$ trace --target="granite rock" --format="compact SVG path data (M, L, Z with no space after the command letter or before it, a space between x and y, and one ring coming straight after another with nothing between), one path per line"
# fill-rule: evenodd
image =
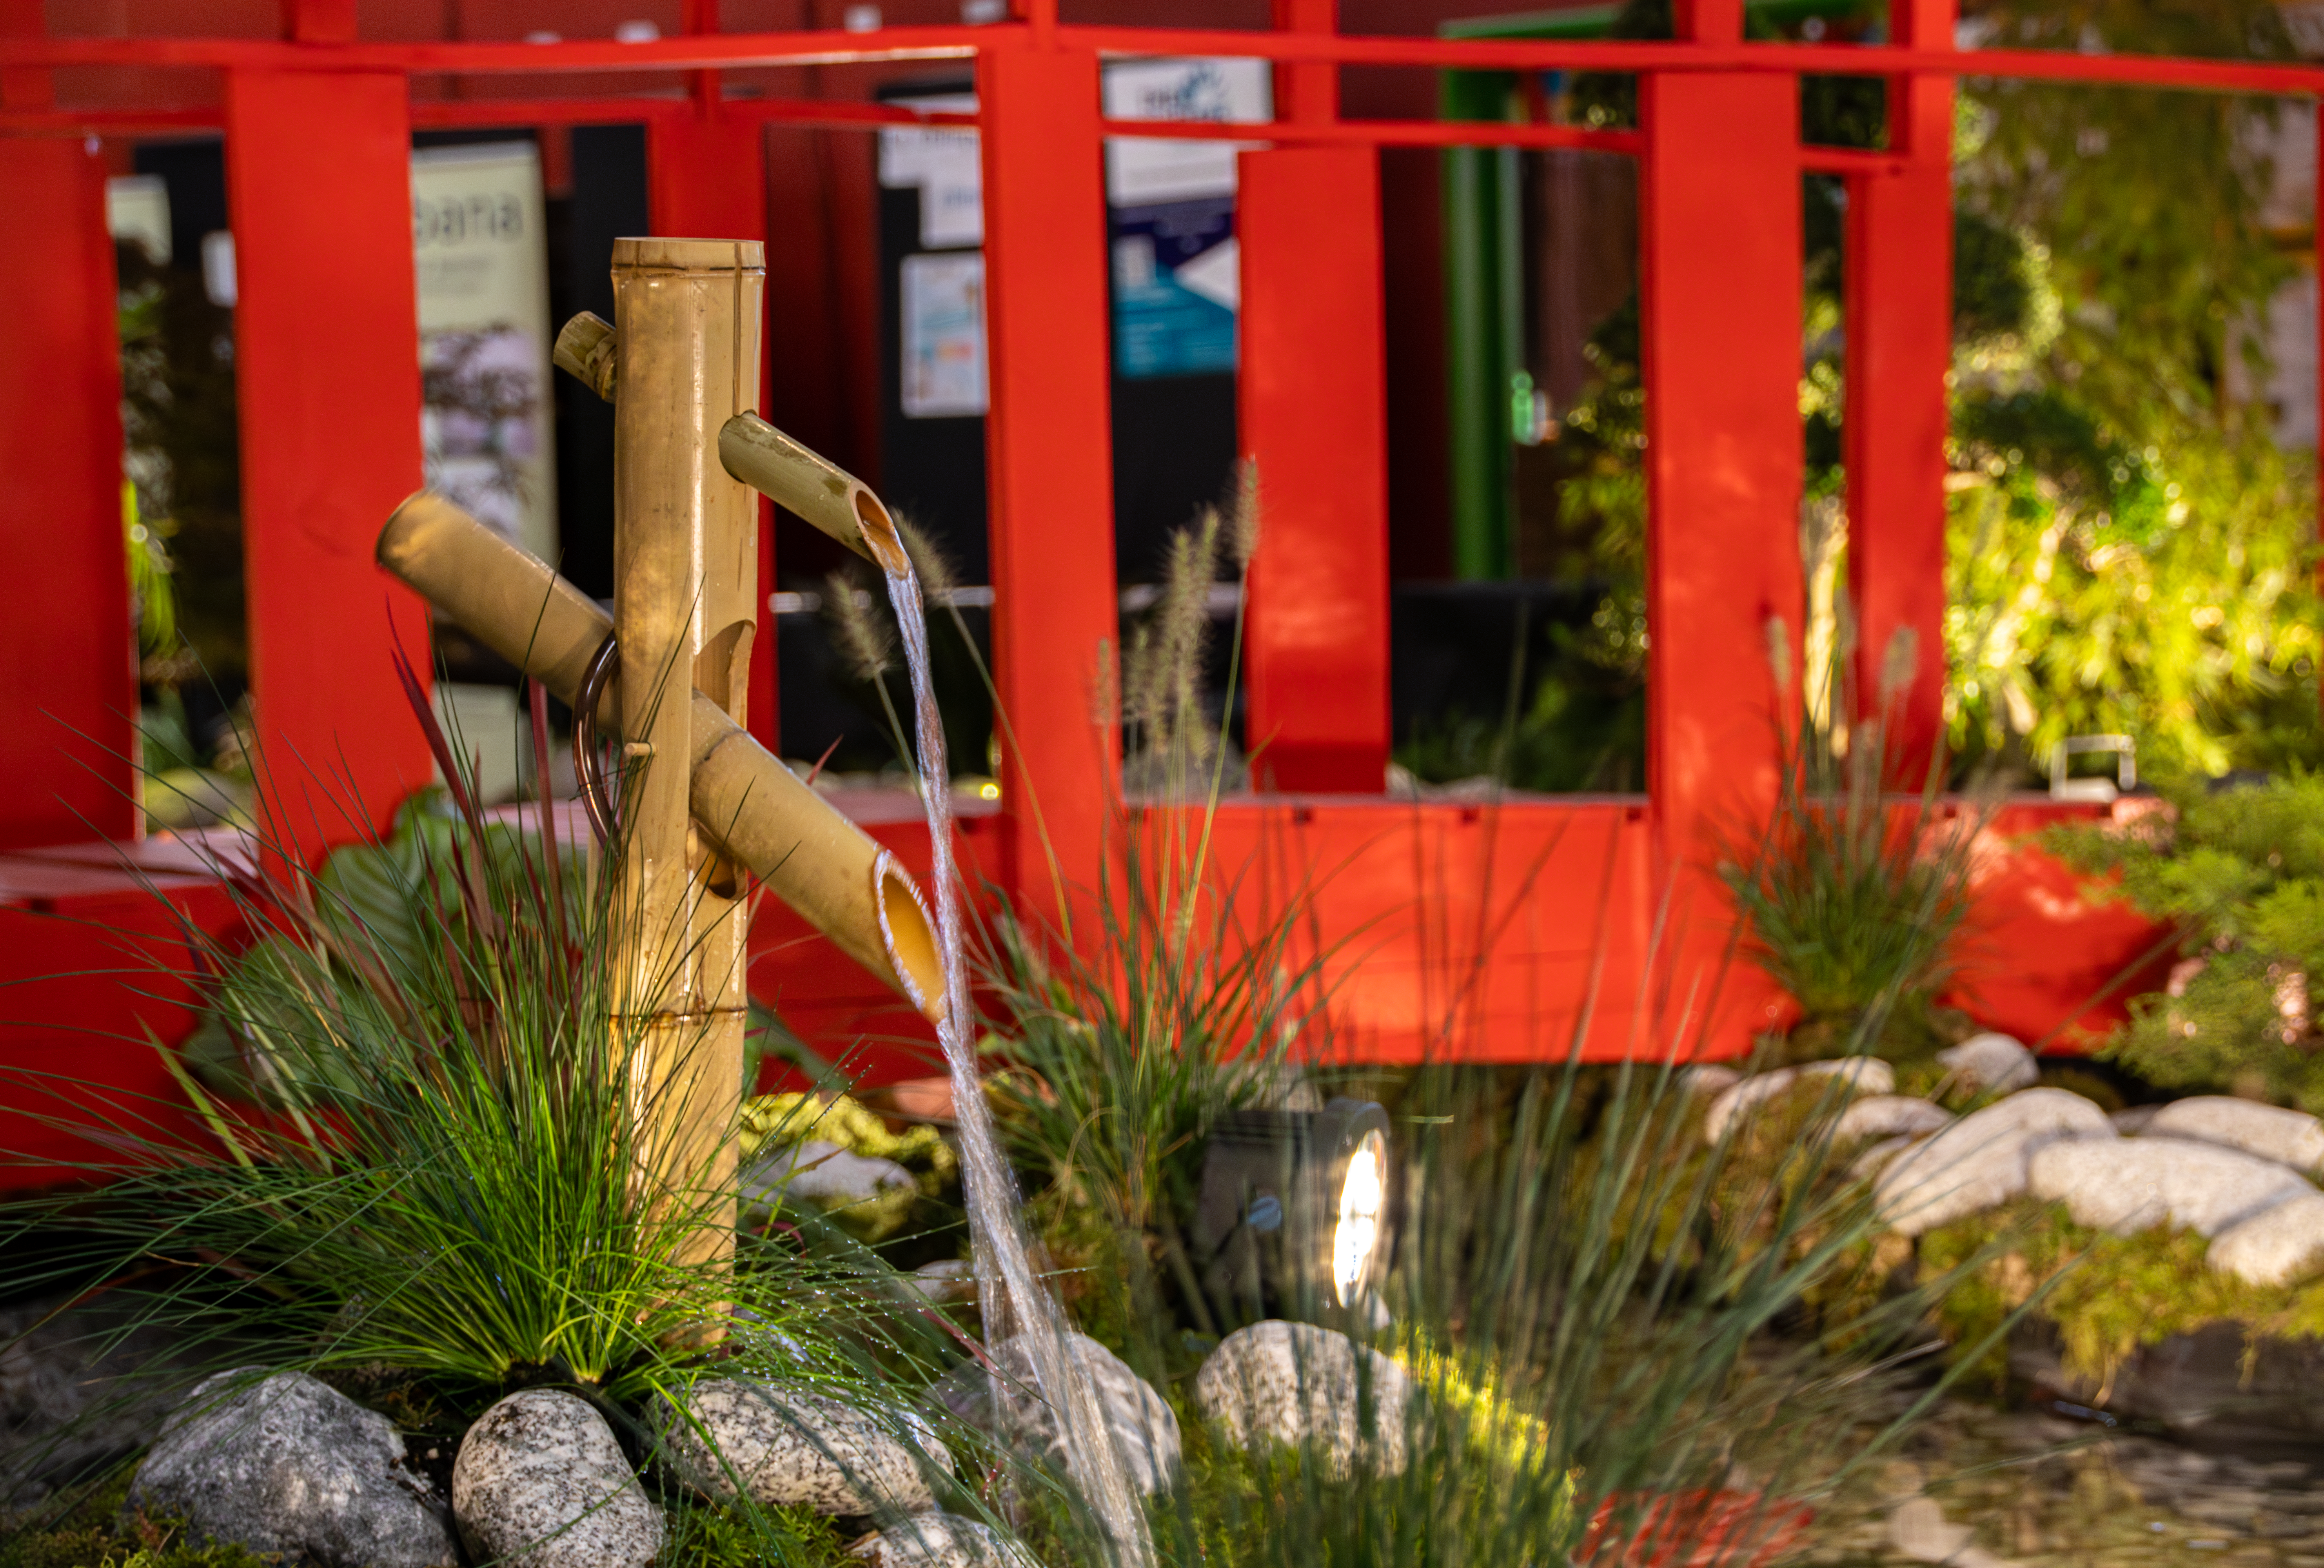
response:
M2029 1156L2052 1143L2080 1139L2113 1140L2116 1136L2105 1113L2091 1101L2063 1090L2038 1087L2019 1092L1962 1118L1884 1167L1877 1181L1876 1194L1880 1213L1894 1231L1909 1237L2007 1202L2027 1190Z
M2324 1192L2301 1193L2225 1229L2212 1240L2206 1257L2211 1267L2257 1286L2273 1287L2292 1283L2324 1268Z
M1950 1111L1923 1098L1873 1093L1855 1100L1841 1115L1833 1130L1834 1142L1845 1145L1864 1139L1919 1136L1941 1130L1954 1120Z
M2058 1143L2030 1155L2028 1189L2035 1198L2064 1204L2077 1222L2126 1236L2165 1222L2213 1236L2297 1195L2317 1192L2311 1184L2290 1167L2230 1148L2147 1134L2137 1138Z
M1886 1062L1870 1056L1855 1056L1779 1069L1742 1078L1717 1094L1705 1112L1704 1141L1715 1144L1727 1132L1735 1117L1753 1111L1763 1102L1778 1097L1803 1081L1829 1077L1840 1080L1840 1087L1831 1090L1835 1102L1845 1094L1889 1095L1895 1089L1894 1069Z
M1194 1391L1198 1406L1232 1443L1248 1448L1267 1441L1317 1451L1326 1473L1343 1478L1359 1466L1385 1474L1400 1474L1407 1462L1406 1425L1415 1395L1411 1379L1396 1362L1338 1333L1311 1324L1268 1320L1238 1331L1222 1341L1197 1371Z
M676 1472L696 1490L719 1500L735 1497L738 1480L754 1500L771 1507L807 1507L833 1517L915 1513L934 1507L930 1471L951 1471L951 1456L918 1416L870 1412L807 1389L779 1388L733 1379L706 1379L694 1384L685 1401L687 1419L666 1410L660 1442Z
M1029 1554L983 1523L937 1513L921 1513L854 1543L849 1554L876 1568L1039 1568Z
M242 1369L203 1380L168 1419L137 1472L127 1499L132 1508L185 1518L193 1536L331 1568L448 1568L459 1560L440 1502L426 1481L403 1468L404 1444L392 1423L307 1373Z
M1131 1484L1145 1496L1167 1490L1179 1470L1183 1437L1175 1414L1155 1389L1103 1345L1084 1334L1068 1332L1065 1336L1066 1352L1093 1386L1105 1423L1113 1435ZM1064 1434L1054 1407L1039 1395L1025 1339L1020 1334L1004 1342L991 1352L995 1377L974 1362L964 1363L938 1380L932 1392L955 1416L1002 1435L1011 1445L1064 1468ZM995 1392L1001 1411L995 1416Z
M2229 1096L2197 1096L2156 1106L2142 1130L2145 1134L2217 1144L2310 1173L2324 1167L2324 1121L2301 1111Z
M1937 1053L1936 1059L1960 1085L1973 1092L2007 1094L2034 1085L2038 1081L2039 1070L2035 1056L2015 1038L1997 1032L1986 1032Z
M459 1450L453 1472L453 1508L470 1555L481 1561L521 1557L525 1568L646 1568L662 1549L667 1529L660 1511L647 1497L613 1432L598 1411L575 1395L538 1388L521 1391L498 1401L467 1431Z

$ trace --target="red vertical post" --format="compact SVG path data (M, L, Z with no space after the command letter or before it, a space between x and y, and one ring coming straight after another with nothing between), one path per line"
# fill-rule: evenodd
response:
M399 643L426 677L429 632L423 604L374 566L372 548L382 521L422 479L406 83L401 74L233 70L226 91L227 173L238 277L236 343L250 659L266 784L286 816L279 827L309 850L385 826L402 796L430 779L430 756L397 681L390 650Z
M0 357L0 549L32 575L0 618L0 733L9 737L7 767L0 770L0 850L135 835L134 717L138 696L124 533L115 263L106 225L103 161L78 139L0 138L0 188L8 193L10 243L0 246L0 298L9 301L11 345ZM0 103L11 108L42 108L51 101L46 70L17 69L0 75ZM0 10L0 36L40 36L42 8L19 2Z
M1844 275L1846 344L1844 437L1849 514L1849 567L1858 631L1854 674L1860 713L1883 719L1898 783L1917 789L1939 752L1946 672L1943 645L1947 380L1951 356L1952 214L1950 153L1954 90L1950 78L1921 74L1888 78L1888 141L1904 162L1897 170L1853 176L1849 181ZM1893 42L1917 50L1951 47L1954 0L1891 0Z
M1389 750L1388 531L1382 284L1377 153L1370 148L1336 146L1243 153L1237 210L1242 263L1239 412L1244 450L1256 460L1262 490L1262 526L1249 583L1247 735L1261 785L1285 790L1379 792Z
M1096 887L1119 771L1119 717L1115 665L1119 624L1112 530L1107 283L1098 65L1094 53L1041 43L1043 12L1037 7L1032 46L987 49L978 60L983 175L990 410L987 426L994 665L1002 719L1002 879L1035 909L1062 916L1066 890Z
M718 98L718 72L694 72L694 92L683 108L656 116L648 122L648 182L650 227L659 235L765 241L768 235L763 125L724 113ZM771 503L760 499L758 624L752 642L748 729L770 750L779 752L780 733L776 656L776 623L770 607L774 569ZM761 323L762 358L759 407L766 408L768 385L763 347L768 337Z
M1648 772L1657 859L1688 933L1667 958L1674 1005L1711 981L1731 911L1709 871L1725 843L1751 837L1772 807L1778 781L1780 727L1787 724L1796 688L1803 593L1797 543L1803 459L1798 391L1801 364L1802 218L1795 80L1787 75L1650 74L1642 78L1641 263L1648 495ZM1738 1025L1764 1022L1757 982L1729 975L1724 1012L1709 1027L1714 1049L1741 1044ZM1739 0L1680 7L1681 34L1713 42L1739 36ZM1781 685L1770 642L1780 637L1788 684Z

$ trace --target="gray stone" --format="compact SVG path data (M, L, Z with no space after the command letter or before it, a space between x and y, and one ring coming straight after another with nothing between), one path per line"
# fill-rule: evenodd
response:
M2198 1096L2157 1106L2142 1131L2153 1135L2217 1144L2308 1172L2324 1168L2324 1121L2301 1111L2228 1096Z
M1835 1102L1845 1094L1891 1094L1895 1087L1894 1069L1886 1062L1870 1056L1852 1056L1836 1060L1817 1062L1744 1077L1719 1093L1706 1111L1704 1134L1706 1142L1716 1143L1727 1131L1735 1116L1754 1111L1764 1102L1778 1097L1803 1081L1826 1077L1840 1080L1840 1086L1831 1090Z
M876 1568L1039 1568L1034 1558L1021 1547L982 1523L938 1513L922 1513L853 1544L849 1555L863 1560Z
M929 1472L951 1471L951 1456L920 1418L910 1414L866 1411L812 1391L726 1379L707 1379L695 1383L686 1397L686 1416L666 1410L660 1437L675 1471L689 1486L716 1499L732 1499L740 1486L764 1506L808 1508L831 1516L896 1516L934 1507Z
M1743 1075L1736 1068L1718 1064L1701 1064L1680 1070L1674 1076L1682 1090L1691 1095L1717 1095L1738 1082Z
M1310 1324L1269 1320L1238 1331L1222 1341L1197 1370L1194 1393L1199 1408L1237 1446L1250 1447L1267 1441L1318 1451L1327 1474L1342 1479L1359 1465L1383 1474L1400 1474L1407 1462L1406 1425L1415 1392L1410 1378L1396 1362L1338 1333Z
M392 1423L308 1374L243 1369L208 1378L172 1413L137 1472L127 1502L152 1514L184 1517L193 1536L330 1568L447 1568L458 1561L452 1535L430 1486L403 1468L404 1445Z
M2076 1139L2113 1140L2116 1135L2103 1111L2088 1099L2057 1088L2034 1088L2017 1093L1957 1121L1928 1140L1890 1162L1881 1172L1875 1187L1879 1213L1894 1231L1910 1237L2009 1201L2027 1190L2029 1155L2051 1143Z
M180 1399L189 1379L168 1376L182 1337L177 1329L143 1321L106 1296L79 1308L70 1305L77 1291L29 1299L0 1310L0 1513L33 1507L57 1487L129 1459L146 1445Z
M782 1148L753 1166L741 1180L747 1199L762 1204L779 1194L826 1209L874 1202L887 1190L917 1187L915 1176L900 1164L882 1158L860 1155L822 1139L808 1139Z
M1180 1464L1183 1440L1176 1415L1155 1389L1103 1345L1084 1334L1068 1332L1065 1336L1066 1354L1090 1381L1132 1485L1144 1495L1154 1495L1171 1486ZM1003 1436L1011 1445L1064 1469L1065 1462L1063 1431L1055 1408L1040 1397L1024 1337L1016 1335L992 1351L993 1373L973 1360L951 1370L931 1390L955 1416ZM996 1391L1001 1411L998 1421L993 1414Z
M1940 1130L1954 1120L1950 1113L1927 1099L1875 1093L1856 1100L1843 1111L1833 1130L1834 1142L1847 1144L1872 1138L1914 1137Z
M2220 1231L2212 1241L2206 1255L2211 1267L2255 1285L2273 1287L2291 1283L2324 1268L2324 1193L2310 1192L2295 1195Z
M906 1299L935 1305L972 1302L976 1299L979 1287L974 1265L971 1259L942 1259L925 1264L897 1277L896 1288Z
M2015 1038L1996 1031L1976 1035L1960 1044L1937 1053L1936 1059L1961 1085L1976 1093L2011 1093L2036 1084L2040 1073L2034 1055Z
M2077 1222L2126 1236L2164 1222L2188 1228L2209 1238L2293 1196L2317 1189L2289 1167L2218 1146L2151 1136L2054 1144L2030 1155L2028 1189L2037 1199L2065 1204Z
M453 1507L464 1540L476 1560L521 1557L526 1568L646 1568L664 1545L666 1528L660 1510L647 1498L609 1425L595 1409L575 1395L549 1389L528 1389L507 1397L492 1407L466 1433L453 1473Z

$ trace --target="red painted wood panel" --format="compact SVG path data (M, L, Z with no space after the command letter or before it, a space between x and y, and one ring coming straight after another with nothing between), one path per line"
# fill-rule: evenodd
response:
M399 641L425 673L428 631L421 602L374 565L373 545L383 521L421 481L418 353L410 233L409 127L405 83L398 75L244 70L228 78L226 159L239 288L236 329L250 655L262 755L284 815L280 829L309 848L357 836L359 824L383 831L401 797L430 779L430 759L394 676L390 648Z
M991 408L987 426L994 670L1002 720L1001 877L1039 908L1060 911L1068 888L1095 888L1119 771L1116 583L1112 531L1105 221L1098 136L1099 89L1096 55L1034 48L987 51L980 60Z
M134 720L137 705L136 653L124 553L115 267L104 212L105 162L77 141L0 137L0 189L6 192L9 239L0 245L0 297L10 302L9 346L0 355L0 549L20 575L0 623L0 849L134 835ZM11 103L32 86L18 72L5 86Z
M1860 711L1887 723L1900 781L1917 787L1941 743L1945 669L1943 641L1947 378L1951 360L1952 222L1950 152L1954 91L1949 78L1918 76L1890 78L1891 146L1906 155L1904 168L1849 178L1844 275L1847 354L1844 431L1849 519L1849 568L1859 632L1854 672ZM1896 42L1915 47L1950 47L1954 9L1950 0L1900 0L1891 12ZM1910 685L1893 695L1883 690L1891 641L1902 632L1911 636Z
M118 1161L126 1151L105 1139L108 1127L165 1139L192 1139L198 1130L181 1092L146 1038L146 1030L169 1046L182 1042L198 1018L183 925L217 934L235 924L235 910L223 889L203 878L159 873L148 879L104 863L77 866L0 859L0 1191L71 1181L83 1174L77 1167Z
M1376 793L1382 789L1390 741L1386 427L1378 154L1366 147L1250 152L1241 155L1238 219L1242 261L1239 410L1244 450L1258 462L1263 523L1249 581L1247 734L1261 784L1287 790Z
M1667 872L1673 903L1669 1005L1709 1005L1686 977L1709 971L1732 922L1728 900L1711 868L1738 846L1750 844L1776 798L1780 735L1794 711L1803 596L1797 540L1803 452L1797 395L1801 366L1802 220L1795 84L1787 78L1665 74L1643 78L1640 112L1646 139L1641 171L1641 289L1647 452L1648 779L1659 866ZM1718 995L1720 1016L1709 1026L1726 1049L1765 1016L1767 995L1747 976Z

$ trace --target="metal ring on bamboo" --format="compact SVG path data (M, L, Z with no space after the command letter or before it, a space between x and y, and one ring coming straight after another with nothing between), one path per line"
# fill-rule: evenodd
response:
M575 699L572 744L578 792L599 846L607 845L619 825L605 791L598 744L596 715L605 686L619 665L617 635L609 631L587 664Z

